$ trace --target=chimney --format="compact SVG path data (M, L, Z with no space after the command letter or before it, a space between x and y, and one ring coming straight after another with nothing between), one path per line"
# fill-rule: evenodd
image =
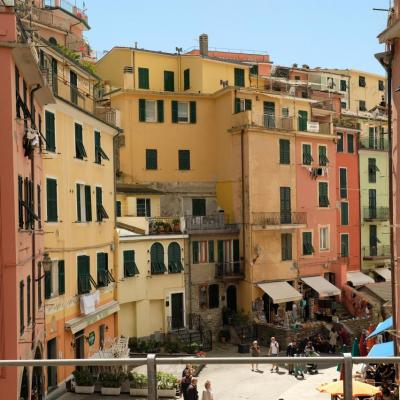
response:
M199 37L199 43L200 55L203 56L208 56L208 35L206 34L201 34Z
M123 70L123 85L124 89L133 90L134 88L134 80L133 67L129 66L125 66Z

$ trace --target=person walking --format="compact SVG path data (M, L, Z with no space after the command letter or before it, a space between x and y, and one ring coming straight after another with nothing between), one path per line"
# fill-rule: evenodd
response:
M186 393L186 400L197 400L199 399L197 387L197 381L196 377L191 379L191 383L188 387Z
M256 340L254 341L253 341L250 349L252 357L259 357L260 355L260 347L258 344L257 340ZM259 371L258 367L258 363L254 362L256 363L252 363L251 368L252 371ZM255 365L255 369L254 367Z
M202 399L200 400L214 400L213 393L211 390L211 383L208 379L205 383L205 390L203 390L202 395Z
M299 349L298 351L297 342L294 340L292 340L288 345L286 353L287 357L295 357L296 354L297 356ZM293 363L289 363L288 366L288 372L289 374L293 374L294 372L294 365Z
M269 350L269 356L276 357L279 355L279 344L276 340L275 337L271 337L271 340ZM271 367L271 372L273 372L275 366L276 373L277 372L279 372L279 369L277 364L275 363L273 363Z

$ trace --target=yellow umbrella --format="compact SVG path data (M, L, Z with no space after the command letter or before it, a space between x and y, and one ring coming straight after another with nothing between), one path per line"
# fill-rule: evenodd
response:
M352 396L372 396L382 392L378 388L372 385L359 381L353 380L353 391ZM317 389L321 392L328 393L332 395L344 395L343 385L343 381L341 380L339 381L333 382L319 386Z

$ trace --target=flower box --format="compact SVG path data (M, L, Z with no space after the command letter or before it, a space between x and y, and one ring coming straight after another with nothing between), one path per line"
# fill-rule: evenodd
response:
M175 398L176 394L176 389L158 389L158 396L161 397Z
M102 387L101 390L101 394L104 395L115 396L120 395L121 391L121 387L116 388L106 387Z
M147 397L148 395L148 389L146 388L130 388L130 395L133 396L140 396Z
M76 385L75 388L75 393L80 394L93 394L95 389L94 385L92 386L80 386Z

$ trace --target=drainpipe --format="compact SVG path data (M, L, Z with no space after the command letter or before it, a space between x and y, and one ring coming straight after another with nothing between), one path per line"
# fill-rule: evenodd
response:
M191 262L192 258L192 244L191 237L189 234L188 244L189 242L189 246L188 252L189 256L188 265L188 284L189 294L188 292L189 298L189 328L192 329L192 314L193 310L192 299L192 272L191 268L192 266Z
M241 141L241 182L241 192L242 202L241 206L242 210L242 242L243 262L245 266L246 260L246 250L245 227L245 194L244 171L244 129L241 129L240 137ZM253 284L252 273L251 276L251 283L250 281L251 289L251 303L252 301L253 289Z

